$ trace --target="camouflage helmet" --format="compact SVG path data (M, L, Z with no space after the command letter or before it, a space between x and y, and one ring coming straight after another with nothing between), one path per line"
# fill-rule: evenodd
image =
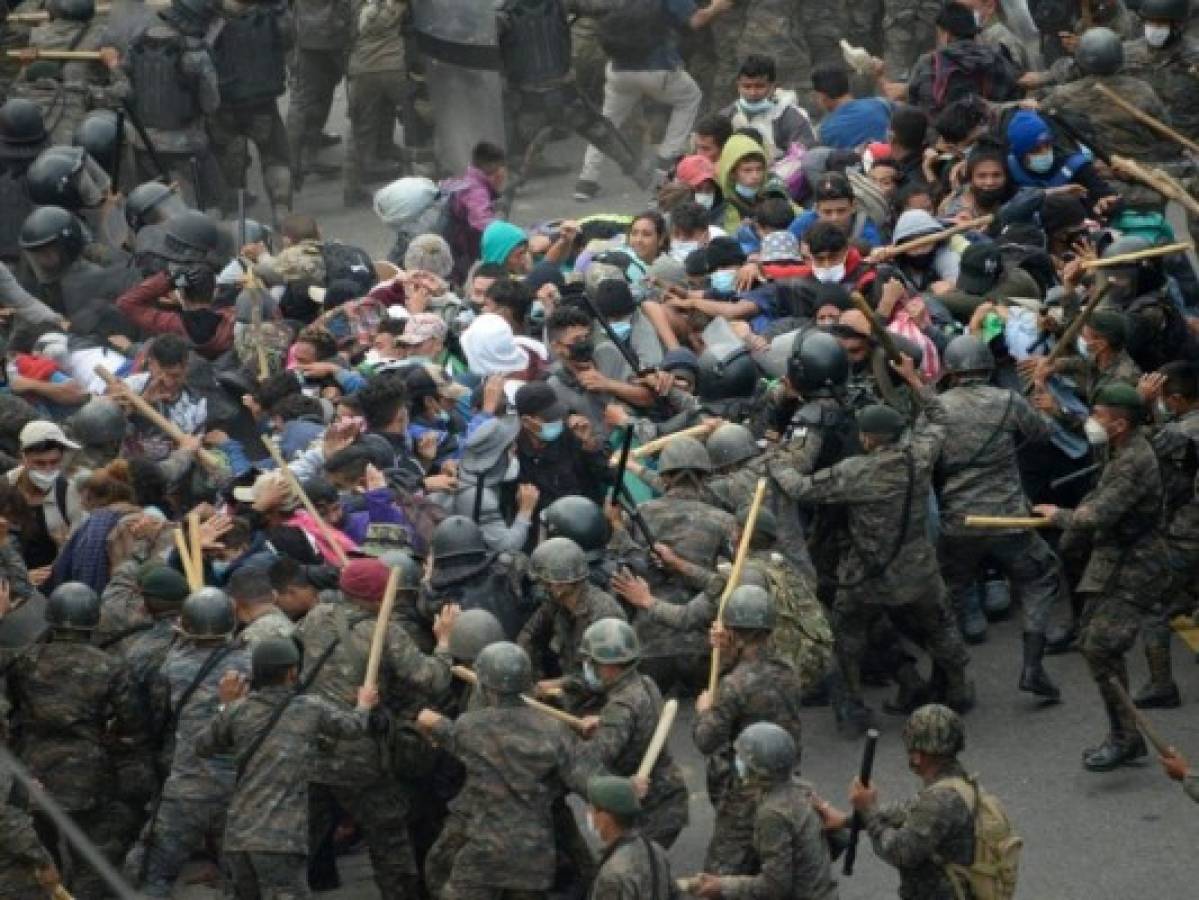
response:
M97 627L100 619L101 601L96 591L82 582L73 581L63 583L53 590L49 596L44 615L47 623L56 629L79 631L91 631Z
M707 473L711 471L712 465L708 452L703 443L690 436L683 436L673 439L662 451L659 458L658 471L660 475L678 471L695 471Z
M1158 20L1178 22L1185 22L1190 15L1190 0L1142 0L1138 13L1141 18L1147 20Z
M233 601L223 590L213 587L205 587L194 592L184 601L180 616L180 629L188 636L194 638L218 638L232 635L236 627L236 620Z
M830 396L847 383L849 376L849 360L845 349L835 337L825 332L808 328L801 331L797 334L787 361L786 375L793 388L806 398Z
M719 469L739 463L758 455L761 451L751 431L743 425L735 423L727 423L720 426L708 437L706 445L712 466Z
M419 588L424 574L421 566L408 551L400 550L388 550L378 556L379 561L390 569L398 569L399 573L397 585L397 591L414 591Z
M734 750L743 761L748 772L771 779L785 779L791 776L798 761L798 749L792 736L780 726L771 722L761 721L747 726L735 739Z
M941 704L927 704L916 709L909 717L903 729L903 739L908 752L918 751L937 756L953 756L961 752L965 746L965 734L964 725L958 713Z
M1075 54L1075 59L1079 69L1085 75L1114 75L1122 68L1124 61L1122 38L1109 28L1094 27L1086 30L1079 39Z
M455 659L473 662L478 657L482 650L492 644L505 641L506 636L499 620L490 612L481 608L462 610L454 622L449 641L449 652Z
M481 527L467 516L450 516L437 525L434 530L430 544L430 550L436 563L462 558L472 558L477 561L482 559L487 552Z
M576 542L566 537L555 537L543 542L534 550L529 559L529 571L532 577L538 580L552 584L575 583L585 580L590 572L585 554Z
M601 619L591 624L583 633L580 646L581 654L597 663L617 665L635 662L640 658L640 648L638 639L632 627L625 621L613 617Z
M995 359L988 345L973 335L963 334L952 339L946 348L943 358L943 369L946 374L988 373L994 369Z
M752 585L740 585L730 595L724 611L723 620L724 626L731 629L769 631L774 629L776 615L774 603L768 591L760 586Z
M548 536L569 538L579 545L588 554L603 550L610 539L610 527L599 505L589 498L579 495L568 495L559 498L542 510L540 518Z
M93 398L76 412L69 420L70 432L78 442L87 447L101 447L120 443L125 437L127 422L124 412L115 402L101 398Z
M531 662L526 652L520 647L510 642L500 641L487 646L477 655L475 668L480 686L504 695L517 695L528 689L532 684L533 679Z
M300 653L296 643L292 638L276 638L263 639L254 644L251 656L251 665L253 678L258 679L262 677L275 674L280 670L299 666L301 661Z

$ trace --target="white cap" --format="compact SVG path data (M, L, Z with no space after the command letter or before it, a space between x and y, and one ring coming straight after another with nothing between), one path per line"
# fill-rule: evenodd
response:
M26 424L22 429L19 436L20 445L22 450L42 444L51 443L57 444L65 449L78 450L80 445L67 439L60 426L52 421L44 420L35 420Z

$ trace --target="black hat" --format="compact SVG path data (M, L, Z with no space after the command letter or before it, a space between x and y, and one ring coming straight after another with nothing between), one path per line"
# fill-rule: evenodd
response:
M418 365L411 365L402 370L410 401L414 401L429 396L438 396L439 392L438 384L424 366Z
M1051 236L1057 232L1071 230L1083 226L1087 217L1087 211L1081 200L1070 194L1048 194L1043 201L1041 212L1041 223L1046 234Z
M544 382L531 382L518 389L515 398L516 408L519 415L533 415L547 421L557 421L565 418L568 411L551 386Z
M971 38L978 34L979 28L973 10L958 2L949 2L942 8L934 23L956 39L966 39Z
M712 239L706 246L707 270L709 274L717 270L730 267L743 265L746 261L746 256L738 241L733 238L725 236L721 236Z
M983 295L992 290L998 282L1002 272L1002 258L1000 249L992 242L977 242L967 248L961 257L957 288L970 295Z

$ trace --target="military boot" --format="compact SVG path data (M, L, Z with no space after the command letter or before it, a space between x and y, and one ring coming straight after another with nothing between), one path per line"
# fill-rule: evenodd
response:
M837 730L843 737L854 739L863 736L869 728L874 727L873 713L864 703L861 698L861 684L856 672L851 672L848 678L840 668L829 674L829 689Z
M1145 653L1151 680L1134 696L1134 704L1140 709L1169 709L1178 708L1181 704L1180 692L1172 677L1170 649L1168 636L1164 644L1158 640L1146 641Z
M1030 692L1054 702L1060 701L1060 691L1050 680L1043 668L1043 659L1046 643L1045 634L1025 632L1023 636L1023 662L1019 685L1021 691Z
M1072 621L1069 625L1055 624L1049 625L1046 632L1046 655L1057 655L1065 653L1075 648L1075 644L1078 638L1077 624Z
M980 586L976 583L972 583L959 595L954 597L955 612L958 626L964 640L971 644L980 644L986 640L987 621L982 608Z
M898 691L893 699L884 702L883 711L891 715L907 715L926 702L929 695L929 685L920 675L914 663L908 661L895 672L895 679L898 685Z
M964 666L957 668L944 670L945 682L945 693L944 704L963 716L974 707L976 699L974 686L972 681L966 677Z

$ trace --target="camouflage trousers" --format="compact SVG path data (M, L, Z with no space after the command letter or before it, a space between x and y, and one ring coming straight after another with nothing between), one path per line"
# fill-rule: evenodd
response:
M1143 622L1157 612L1157 607L1145 608L1132 602L1129 598L1117 592L1110 594L1086 594L1079 643L1081 652L1096 683L1118 739L1128 739L1138 733L1135 717L1127 710L1110 682L1114 677L1128 691L1129 681L1125 656L1134 643Z
M136 878L144 867L145 877L141 887L141 894L153 897L169 897L176 879L191 856L210 845L220 859L228 804L228 800L203 800L164 798L159 805L155 818L146 825L141 838L125 860L126 871Z
M712 835L705 855L704 872L720 875L749 875L754 873L755 858L753 846L754 827L757 799L741 780L731 779L718 797L712 798L715 806L715 816Z
M232 895L237 900L295 900L309 897L306 868L306 856L301 854L231 852L226 856L232 882Z
M993 562L1008 580L1023 605L1024 631L1043 635L1058 595L1061 581L1060 564L1050 547L1039 534L1030 531L1008 535L952 536L942 535L938 550L940 565L949 594L955 601L974 586L984 557Z
M348 78L348 113L351 131L343 162L343 181L346 192L362 190L363 182L371 180L369 174L385 164L380 157L380 151L392 142L396 118L403 120L406 135L414 116L414 107L410 83L401 70L358 73Z
M324 835L328 830L333 809L332 799L355 820L367 845L377 887L384 900L413 897L419 877L407 822L409 803L407 788L394 781L384 780L372 784L351 786L310 784L310 835Z
M210 119L209 128L212 145L227 192L220 205L226 214L236 212L236 190L246 185L246 172L250 164L249 143L254 143L263 171L263 180L272 204L291 208L291 177L287 134L274 99L263 103L241 108L220 108Z
M48 818L35 810L33 814L34 826L44 846L51 852L62 875L65 885L77 900L100 900L110 893L105 883L93 869L84 862L65 841L59 841L59 831ZM107 803L89 810L69 810L73 820L110 862L118 863L123 835L116 804ZM8 898L7 882L0 881L0 897Z

